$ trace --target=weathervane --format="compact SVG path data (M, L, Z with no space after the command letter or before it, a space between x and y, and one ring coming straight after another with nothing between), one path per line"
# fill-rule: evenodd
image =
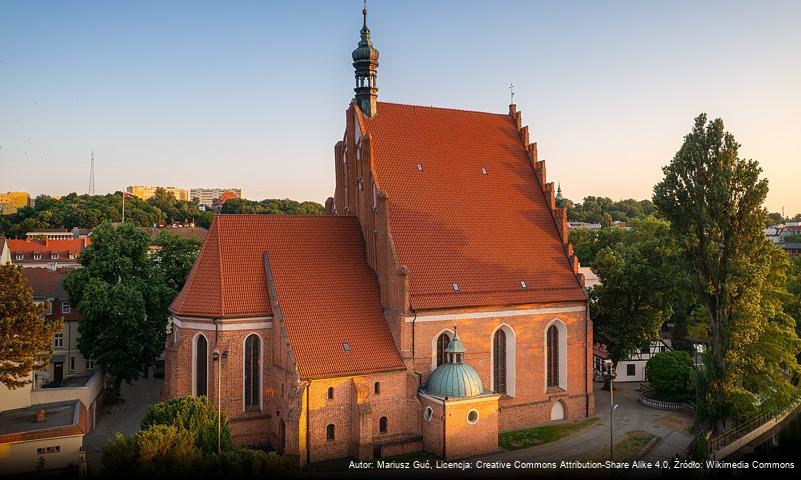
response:
M510 103L513 104L514 104L514 85L512 84L511 83L509 87L510 91L510 95L511 99Z

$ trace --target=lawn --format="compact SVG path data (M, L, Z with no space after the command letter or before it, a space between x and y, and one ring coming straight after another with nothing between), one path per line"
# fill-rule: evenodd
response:
M614 448L614 461L621 462L635 460L637 455L648 442L656 436L642 430L634 430L626 433L623 438L616 442ZM589 456L588 460L599 461L604 461L609 459L609 448L605 447L594 452Z
M517 450L531 447L555 441L583 430L596 422L598 418L591 418L582 421L552 425L508 432L499 434L499 445L502 449L509 450Z

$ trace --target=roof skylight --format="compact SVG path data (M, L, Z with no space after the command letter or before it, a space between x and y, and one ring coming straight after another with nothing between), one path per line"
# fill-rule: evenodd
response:
M342 345L345 352L350 352L350 347L348 343L346 342L345 341Z
M457 292L461 290L460 289L458 283L452 283L452 285L453 291Z

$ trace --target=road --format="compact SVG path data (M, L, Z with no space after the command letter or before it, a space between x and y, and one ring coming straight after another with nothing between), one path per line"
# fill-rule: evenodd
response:
M637 383L616 383L615 388L615 403L619 405L614 415L614 436L617 443L628 431L643 430L661 438L654 448L645 456L644 460L653 461L673 458L677 453L683 452L694 436L688 431L693 422L693 418L685 413L658 410L646 407L638 402L640 392L636 391ZM566 459L566 451L573 458L587 457L601 449L609 447L609 392L600 390L601 384L595 382L596 414L600 419L597 423L580 432L557 441L526 449L500 452L480 459L510 461L518 460L529 461L560 461Z
M150 378L137 380L131 385L122 384L121 394L125 402L120 404L105 407L103 415L99 417L94 431L84 437L84 445L88 467L89 477L99 477L101 473L102 447L114 437L115 433L119 432L127 435L138 431L141 421L150 405L158 402L163 382L163 379Z

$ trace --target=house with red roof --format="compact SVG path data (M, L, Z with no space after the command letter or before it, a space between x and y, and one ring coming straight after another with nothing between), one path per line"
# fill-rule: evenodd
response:
M63 239L39 239L29 236L25 239L8 239L0 236L0 262L9 263L26 268L48 268L52 269L71 268L79 266L79 258L84 249L88 247L92 238L86 237Z
M345 457L363 459L425 450L443 458L460 458L498 450L498 433L563 420L594 416L592 385L592 331L583 276L567 239L566 211L556 207L554 186L515 104L505 113L490 113L379 102L377 85L378 51L373 47L365 8L361 39L353 54L357 94L345 113L345 133L334 149L336 190L326 203L326 216L217 215L184 287L170 307L171 328L166 347L164 398L201 394L222 405L236 444L267 444L304 464Z

